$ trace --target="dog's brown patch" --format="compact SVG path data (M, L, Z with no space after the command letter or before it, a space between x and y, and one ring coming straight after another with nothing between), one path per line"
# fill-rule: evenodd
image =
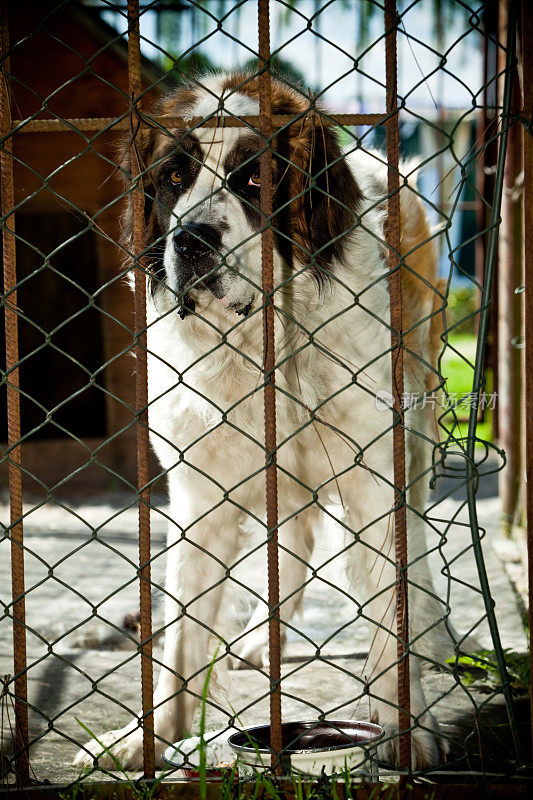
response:
M343 259L347 235L355 231L358 223L357 210L361 197L361 192L351 172L346 166L336 130L330 126L323 125L320 118L321 107L309 98L273 78L271 82L272 114L292 114L296 119L311 112L318 112L311 117L305 117L274 136L273 151L279 155L278 163L275 208L281 209L277 218L277 226L280 231L279 248L289 263L295 260L302 264L309 264L321 281L327 277L334 258ZM225 77L222 85L223 97L236 91L259 102L260 77L238 73ZM288 242L292 242L289 253ZM285 163L285 169L278 166Z

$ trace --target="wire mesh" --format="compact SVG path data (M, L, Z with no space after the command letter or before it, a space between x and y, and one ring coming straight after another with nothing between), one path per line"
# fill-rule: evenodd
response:
M510 2L506 36L488 27L488 4L297 1L148 3L54 1L3 5L2 196L7 419L3 463L9 472L10 518L3 521L2 551L12 550L12 598L3 597L2 643L14 636L14 666L3 656L2 729L4 782L52 779L57 783L125 778L121 769L153 778L166 748L192 731L210 742L245 726L271 723L272 770L279 773L291 756L280 721L330 722L339 734L343 718L379 722L385 729L377 750L363 749L345 769L356 780L403 775L435 781L454 775L487 783L520 774L527 759L515 700L516 673L502 644L494 607L501 585L487 567L476 494L505 461L490 432L479 434L480 411L492 412L496 395L486 357L508 130L523 123L511 104L517 4ZM483 44L497 62L482 80L470 66ZM481 188L479 166L492 147L494 186ZM186 752L167 774L169 780L199 766ZM524 634L515 623L503 637L524 646ZM496 677L491 687L470 682L476 671ZM40 70L35 53L41 53L55 70ZM467 386L454 391L454 376L462 373ZM408 158L410 139L418 139L416 158ZM423 32L433 19L432 41Z

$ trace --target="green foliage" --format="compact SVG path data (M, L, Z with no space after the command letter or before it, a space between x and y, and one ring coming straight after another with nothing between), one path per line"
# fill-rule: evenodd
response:
M210 662L207 670L201 697L200 737L200 741L198 746L199 756L200 794L201 800L205 800L207 793L207 747L205 739L207 698L209 691L209 686L213 670L220 648L223 644L221 639Z
M175 60L166 56L163 66L167 73L167 80L174 85L178 85L187 81L191 78L201 78L204 74L219 72L217 65L201 50L195 49L193 51ZM288 61L277 56L273 56L270 61L272 74L294 86L302 88L305 86L305 76ZM251 73L259 73L258 59L252 58L243 65L242 69Z
M213 61L202 51L195 49L193 51L173 61L168 57L165 58L164 69L168 70L167 80L174 84L179 84L185 82L191 77L201 76L207 73L216 71L216 67Z
M471 395L473 383L474 367L477 339L474 333L451 334L448 341L449 345L444 352L441 364L442 375L445 380L446 391L450 402L455 405L458 425L454 436L467 436L469 410L468 399ZM478 421L476 433L477 437L480 441L492 442L492 423L494 411L486 406L482 421ZM483 390L488 396L493 390L492 369L485 369L486 384ZM446 425L451 425L451 411Z
M494 651L488 650L479 650L468 656L451 657L445 661L453 667L455 673L459 676L462 684L468 686L478 683L484 685L491 690L496 687L501 687L501 680L497 665ZM511 686L516 692L529 690L530 674L529 653L519 653L506 649L504 652L506 666Z
M299 87L305 87L305 76L289 61L280 57L275 55L270 60L271 74L275 77L279 77L292 85ZM259 64L258 59L252 58L243 65L243 70L257 73L259 69Z
M452 286L447 299L446 318L446 326L451 335L468 334L475 334L480 305L480 292L473 284L468 285Z

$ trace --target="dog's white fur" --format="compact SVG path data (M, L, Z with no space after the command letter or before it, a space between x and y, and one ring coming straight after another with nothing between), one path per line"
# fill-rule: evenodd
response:
M188 214L201 221L231 220L223 242L227 258L225 293L219 300L206 290L196 292L196 313L181 320L173 293L163 290L148 295L149 409L152 444L168 477L170 500L166 588L166 624L163 662L154 699L157 759L165 746L190 729L195 705L203 687L211 630L216 630L226 570L235 560L239 529L246 518L264 519L264 449L262 373L262 316L256 288L261 286L261 238L251 226L240 202L221 183L220 165L242 131L197 129L203 152L203 165L192 187L174 205L163 259L170 284L176 267L171 231ZM339 515L349 535L348 569L354 595L366 619L377 621L367 669L374 715L390 734L398 729L395 618L392 413L376 411L375 391L391 389L388 269L383 247L386 167L381 156L357 151L345 158L364 196L360 211L362 223L348 245L348 258L330 265L333 278L320 289L303 264L296 263L289 277L277 252L274 260L275 286L291 278L276 294L276 374L281 604L281 620L289 621L299 601L315 529L326 505L343 497ZM417 639L413 652L441 662L450 646L441 627L431 627L444 611L435 598L428 566L425 526L419 514L408 511L411 638ZM439 761L438 725L427 709L420 678L422 659L410 656L414 765L433 764ZM433 431L429 408L407 411L407 426L418 432L407 436L407 481L428 469ZM425 322L411 334L410 347L421 359L406 362L405 391L423 393L432 360L430 322ZM267 635L265 603L259 603L243 635L232 649L240 663L264 664ZM125 767L142 767L142 732L136 720L126 728L100 737ZM217 108L218 78L210 78L209 89L190 110L191 116L209 115ZM226 101L226 112L257 114L257 101L236 93ZM402 190L402 225L409 227L411 216L422 213L409 188ZM432 293L424 290L416 300L419 321L432 313ZM428 478L415 482L408 499L421 510ZM80 751L76 763L89 765L102 748L94 741ZM248 317L237 316L230 306L248 302L252 293L256 299ZM394 738L384 748L383 757L394 761ZM106 755L99 762L112 766Z

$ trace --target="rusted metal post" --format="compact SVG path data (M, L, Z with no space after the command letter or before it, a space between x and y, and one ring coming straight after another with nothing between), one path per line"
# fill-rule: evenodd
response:
M519 381L521 352L516 346L520 336L520 298L514 291L521 282L521 211L520 207L521 193L519 185L521 180L521 127L515 124L509 130L506 156L498 256L497 279L498 306L497 311L498 333L497 337L498 373L497 405L495 414L498 418L498 444L505 450L507 461L505 468L499 474L499 490L506 531L511 532L517 506L520 477L520 400ZM508 6L500 4L499 42L505 42L508 37ZM512 65L512 108L518 108L520 104L518 77L516 65ZM499 73L505 70L505 52L500 51ZM504 87L500 87L500 106Z
M139 502L140 632L144 775L147 779L155 777L155 763L153 695L152 629L151 611L150 526L149 452L146 318L146 277L141 256L145 252L144 203L142 172L136 141L141 131L137 109L142 87L139 26L139 0L128 0L128 74L131 109L131 145L130 149L133 219L133 240L135 315L137 446L137 463Z
M270 714L271 766L277 774L281 773L280 755L282 748L281 717L281 661L279 599L278 515L276 453L275 341L274 335L273 276L273 231L271 221L273 203L272 158L270 143L272 131L271 85L269 61L270 49L269 0L258 0L260 111L260 133L267 148L260 156L260 176L261 180L260 203L264 229L262 233L262 280L264 307L263 312L264 327L263 332L263 365L265 382L264 401L266 465L266 501L268 542L267 546L268 570L269 638Z
M400 244L399 151L399 136L397 92L397 64L396 35L398 19L395 0L386 0L385 8L387 112L386 132L388 173L388 214L387 237L389 259L390 311L392 357L392 385L394 401L393 414L394 418L393 439L394 483L396 492L394 514L395 556L397 573L396 596L397 649L398 667L398 691L399 759L400 767L407 770L411 767L409 652L407 569L408 558L407 547L407 535L404 415L402 404L404 389L403 366L401 265Z
M533 117L533 18L529 2L522 2L521 28L522 82L523 116L529 123L524 131L523 140L524 195L523 208L525 295L525 339L526 351L525 355L526 411L526 458L527 528L529 600L530 669L533 676L533 133L531 125ZM531 726L533 743L533 681L530 688L531 696Z
M3 0L0 5L1 23L1 54L0 121L3 144L0 154L1 168L1 211L4 221L3 234L3 257L5 313L7 399L11 555L12 575L14 666L15 716L15 747L17 780L23 781L29 778L27 683L26 668L25 588L24 571L22 483L20 437L20 417L18 333L18 318L15 240L12 138L5 138L11 130L11 121L9 87L9 37L7 3Z

